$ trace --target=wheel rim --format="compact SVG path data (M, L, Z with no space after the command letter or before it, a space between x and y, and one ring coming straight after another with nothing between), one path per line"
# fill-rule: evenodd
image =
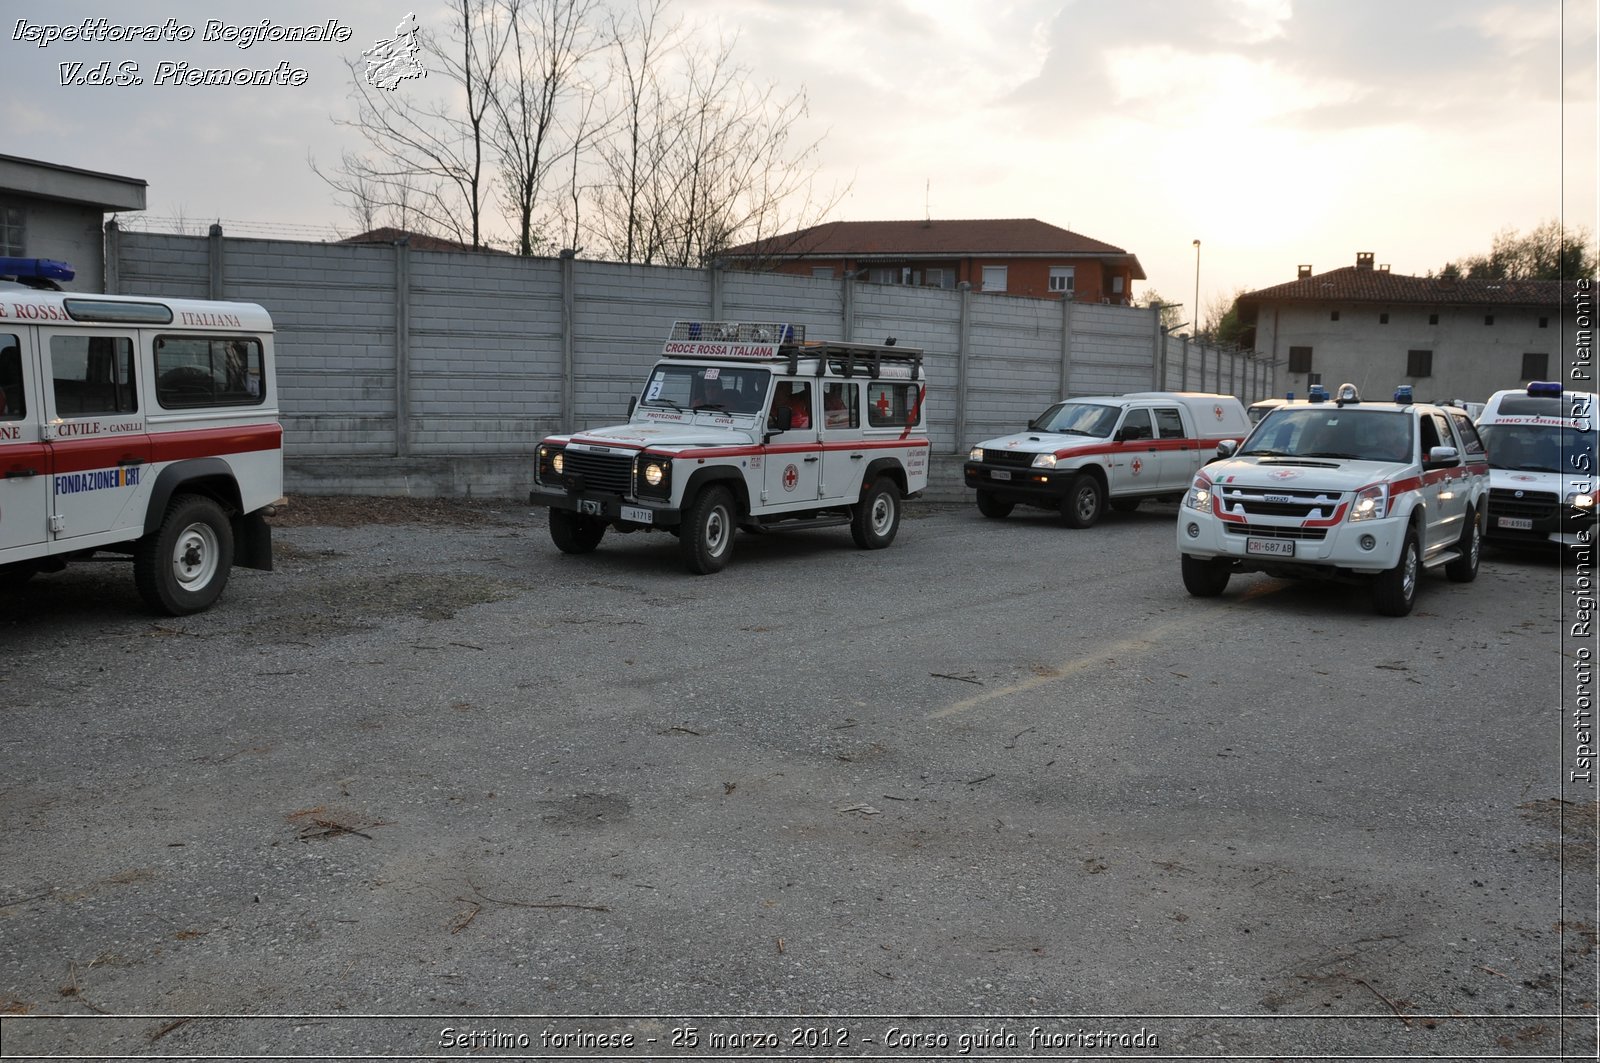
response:
M886 535L894 523L895 507L892 498L886 494L881 494L873 502L870 513L870 520L872 531L878 536Z
M1093 517L1096 511L1096 490L1091 486L1086 486L1079 491L1076 497L1076 512L1079 519L1087 521Z
M1409 601L1414 594L1416 589L1418 573L1417 551L1414 545L1408 544L1403 561L1401 588L1403 598Z
M1475 516L1471 529L1471 539L1469 549L1470 566L1474 569L1478 567L1480 555L1481 538L1478 524Z
M185 590L194 591L204 588L215 576L218 564L218 541L214 528L203 522L196 522L184 528L176 538L172 559L172 572L179 586Z
M729 540L731 527L727 510L721 506L713 506L708 513L704 525L704 540L707 551L711 556L719 555L725 550Z

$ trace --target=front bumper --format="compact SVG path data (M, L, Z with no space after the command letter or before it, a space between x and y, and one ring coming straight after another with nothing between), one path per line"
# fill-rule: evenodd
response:
M1571 547L1577 547L1593 541L1597 518L1594 509L1573 507L1551 495L1529 495L1522 498L1507 497L1511 492L1492 492L1485 513L1484 538L1495 543L1533 545L1556 544Z
M989 491L1006 500L1024 502L1036 499L1049 499L1057 502L1065 496L1070 482L1077 475L1078 470L1058 470L1021 466L1007 466L969 461L964 464L964 479L967 487Z
M1325 528L1306 528L1296 524L1278 525L1259 520L1248 523L1225 521L1211 513L1183 507L1179 512L1176 531L1179 552L1200 558L1228 558L1242 571L1331 576L1343 574L1375 575L1397 565L1407 526L1406 518L1395 516L1353 523L1343 521Z
M681 510L665 502L648 500L630 500L612 493L581 489L563 489L536 485L529 493L529 505L570 511L621 525L644 527L675 527L682 522Z

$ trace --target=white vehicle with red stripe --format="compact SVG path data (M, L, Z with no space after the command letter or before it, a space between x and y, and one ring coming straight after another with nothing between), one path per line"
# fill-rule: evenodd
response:
M206 609L221 595L233 565L271 569L271 531L263 518L282 497L282 439L273 369L273 328L267 312L254 304L88 294L55 290L54 279L71 279L71 267L45 260L0 259L0 275L19 279L0 282L0 584L14 584L100 552L132 555L136 588L151 607L175 616Z
M1183 392L1142 392L1123 395L1076 398L1054 404L1032 421L1026 432L984 441L973 447L964 466L965 483L976 490L977 507L987 518L1005 518L1019 504L1060 511L1068 526L1084 529L1097 523L1107 506L1127 513L1146 500L1179 498L1223 438L1243 438L1251 426L1241 402L1232 395Z
M564 553L579 554L595 550L608 529L624 532L665 530L678 536L682 561L691 573L718 572L730 558L735 532L848 525L860 548L886 548L897 535L903 500L926 489L930 446L925 429L925 383L921 350L888 344L805 341L803 327L784 324L678 321L640 395L630 403L629 423L545 439L538 447L531 504L548 507L552 540Z
M1422 569L1442 565L1450 579L1465 583L1476 578L1490 474L1483 444L1463 409L1412 403L1409 386L1397 390L1394 402L1363 402L1353 384L1343 384L1333 402L1316 386L1310 400L1286 403L1267 414L1241 446L1221 444L1218 460L1197 473L1180 509L1176 532L1184 583L1190 594L1205 598L1223 593L1233 573L1260 572L1287 578L1306 577L1371 582L1375 610L1398 617L1412 611Z
M1534 381L1522 389L1498 391L1489 400L1476 423L1489 454L1491 485L1484 536L1491 544L1511 546L1561 546L1577 549L1593 542L1596 525L1597 425L1597 396L1591 392L1567 391L1559 381Z

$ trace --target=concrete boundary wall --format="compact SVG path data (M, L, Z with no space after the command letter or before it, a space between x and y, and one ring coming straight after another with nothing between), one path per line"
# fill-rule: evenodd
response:
M810 337L898 343L925 348L934 461L930 497L962 498L959 460L973 442L1017 430L1048 404L1066 395L1112 394L1156 388L1233 392L1247 403L1273 393L1271 365L1240 352L1204 348L1161 332L1154 310L842 280L550 258L411 250L407 245L349 245L225 237L215 225L208 237L128 232L107 225L107 292L240 300L263 304L275 320L279 391L285 429L286 482L290 493L526 497L533 446L545 435L621 421L673 319L778 320L805 326Z

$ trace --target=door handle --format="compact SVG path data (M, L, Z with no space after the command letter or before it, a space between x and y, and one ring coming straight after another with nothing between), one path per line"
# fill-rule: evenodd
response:
M119 465L124 466L137 466L145 463L146 459L140 457L128 455L124 455L119 458Z
M815 455L806 457L802 460L807 463L814 463L818 461L819 457Z
M851 455L851 460L863 460L864 455L860 453L855 453Z
M13 468L6 471L4 478L9 479L33 477L39 475L36 470L29 468Z

